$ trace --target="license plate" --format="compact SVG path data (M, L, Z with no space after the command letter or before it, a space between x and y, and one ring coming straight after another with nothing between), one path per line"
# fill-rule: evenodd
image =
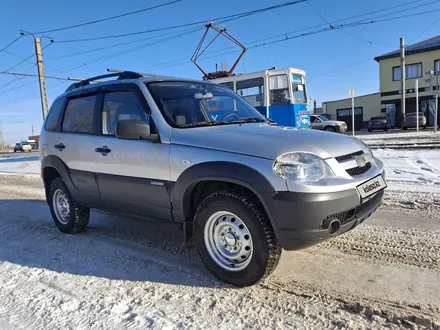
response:
M358 186L357 189L362 199L363 199L372 195L386 188L387 186L382 176L380 175Z

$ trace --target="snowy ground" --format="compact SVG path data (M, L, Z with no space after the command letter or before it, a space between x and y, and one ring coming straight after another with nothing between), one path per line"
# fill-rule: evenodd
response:
M22 155L12 154L10 155L0 155L0 172L7 173L12 173L35 174L40 174L40 163L38 154L26 155L27 154Z
M370 219L353 231L311 248L295 252L284 252L277 271L263 283L250 288L238 289L223 284L208 274L198 259L194 249L185 249L180 228L167 224L161 224L120 217L101 212L92 212L90 229L85 233L76 235L61 234L54 225L47 206L39 173L38 155L0 155L0 217L2 229L0 233L0 329L231 329L383 329L440 328L440 150L418 151L379 149L374 152L386 165L388 186L383 205Z
M382 134L366 134L355 136L360 139L366 143L372 145L382 145L389 146L407 144L418 144L422 143L427 144L440 144L440 133L435 134L432 132L423 132L406 132Z
M404 150L382 149L374 149L374 154L383 161L387 175L387 180L390 190L421 192L433 192L440 193L440 150ZM0 173L7 174L17 173L38 176L40 175L40 164L38 155L13 155L6 157L0 155Z
M440 223L438 215L423 217L409 208L405 214L398 214L392 209L381 210L361 226L347 234L306 250L295 252L284 252L279 266L275 273L262 284L250 288L238 289L222 284L206 272L193 249L184 248L181 231L175 226L119 217L101 212L92 212L90 229L85 233L76 235L61 234L53 223L44 196L41 182L21 176L2 176L0 180L0 217L3 227L0 238L0 329L292 329L377 329L440 328Z

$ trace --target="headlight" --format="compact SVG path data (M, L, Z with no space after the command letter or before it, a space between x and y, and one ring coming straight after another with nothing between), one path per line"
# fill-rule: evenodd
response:
M276 174L284 180L297 182L308 181L315 182L325 177L333 176L334 174L324 160L314 154L306 153L291 153L287 153L280 156L273 162L273 169Z

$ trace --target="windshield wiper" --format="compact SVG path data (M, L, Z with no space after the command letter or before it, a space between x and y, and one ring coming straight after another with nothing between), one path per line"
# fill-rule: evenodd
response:
M199 122L195 122L178 126L181 128L196 127L207 126L211 126L216 122L210 121L201 121Z
M245 118L229 121L227 123L235 124L239 123L253 123L266 122L266 120L262 118L256 117L248 117L250 118Z
M247 123L251 123L266 122L266 120L258 117L248 117L250 118L236 119L238 120L228 121L203 121L191 123L179 126L180 128L199 127L206 126L223 125L238 124Z

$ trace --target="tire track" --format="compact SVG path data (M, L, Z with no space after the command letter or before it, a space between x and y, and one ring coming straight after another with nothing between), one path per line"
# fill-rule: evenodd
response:
M334 238L320 245L319 250L331 248L348 254L355 255L368 259L378 261L385 261L389 263L401 263L407 265L412 265L423 268L436 269L440 269L440 232L417 229L407 229L381 226L365 225L355 229L348 233Z

